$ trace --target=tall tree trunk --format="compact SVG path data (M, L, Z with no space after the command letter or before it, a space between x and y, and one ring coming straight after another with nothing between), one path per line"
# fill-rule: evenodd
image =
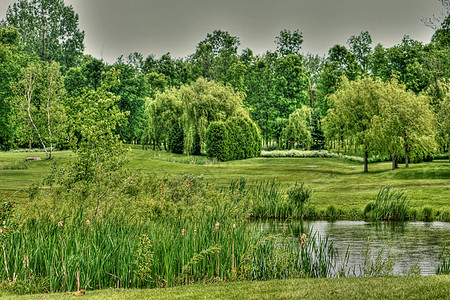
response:
M50 98L51 90L53 79L53 74L52 74L49 81L49 93L47 99L47 108L46 106L47 114L47 121L49 136L50 145L49 156L46 158L50 159L52 155L53 146L52 139L52 135L51 124L50 119L51 121L50 114Z
M405 168L408 168L409 166L409 150L408 145L405 145Z
M364 173L368 173L368 151L367 146L368 145L364 144Z
M397 160L397 158L396 154L392 154L392 170L396 170L398 167Z
M32 118L30 109L31 104L29 104L27 108L27 110L30 121L34 128L37 134L46 154L47 159L49 159L49 154L45 145L45 143L44 143L40 133ZM28 103L31 103L31 99L30 97L30 102Z

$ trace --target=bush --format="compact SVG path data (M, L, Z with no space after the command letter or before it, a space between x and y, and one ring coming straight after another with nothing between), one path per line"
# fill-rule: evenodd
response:
M168 145L170 150L174 153L181 154L184 152L184 134L183 130L177 121L175 123L170 132L169 135Z
M222 161L235 160L244 159L259 156L261 152L261 137L258 129L255 123L247 117L234 117L229 119L225 122L212 122L208 128L206 135L206 150L209 157L215 157Z
M215 157L221 161L225 161L230 160L230 156L229 138L228 136L229 132L227 127L225 123L220 121L218 122L212 122L209 126L206 133L206 151L209 157Z

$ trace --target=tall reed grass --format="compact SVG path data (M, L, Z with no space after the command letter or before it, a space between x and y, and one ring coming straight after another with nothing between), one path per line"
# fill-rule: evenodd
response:
M7 236L2 237L0 277L19 293L75 291L80 288L87 290L108 288L167 287L200 282L228 281L237 279L256 280L267 280L277 278L308 277L323 277L333 275L335 253L331 245L325 240L319 239L311 233L306 238L281 242L280 238L263 236L262 233L253 231L242 221L236 222L226 208L217 207L212 214L206 214L195 219L176 217L168 217L155 221L132 221L114 217L87 219L81 210L56 217L44 215L37 219L30 219L20 224Z
M436 274L439 275L449 275L450 273L450 251L444 246L439 256L439 263L436 270Z
M258 182L254 186L250 186L247 191L246 196L251 204L252 217L257 218L273 218L277 219L296 218L303 218L306 213L310 203L312 195L312 189L304 183L296 183L288 188L286 189L274 179L272 180L262 180Z
M364 210L364 214L370 218L373 218L379 220L406 220L408 216L409 212L409 203L407 199L407 194L403 191L395 189L390 186L385 187L381 188L377 196L375 203L369 203Z

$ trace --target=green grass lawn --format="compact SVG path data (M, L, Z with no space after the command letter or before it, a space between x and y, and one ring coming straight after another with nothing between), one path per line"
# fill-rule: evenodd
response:
M356 208L361 209L370 201L374 201L380 188L387 185L406 190L410 199L411 206L419 208L428 205L439 210L450 209L450 164L446 161L441 161L413 164L407 170L402 164L399 169L392 171L389 164L374 163L369 165L369 174L364 174L362 164L335 158L256 158L239 161L216 163L212 162L205 157L197 157L145 150L135 146L129 154L130 161L127 167L144 173L167 174L177 174L190 173L196 175L204 175L205 179L219 186L226 186L235 178L246 177L250 185L258 180L274 178L284 184L291 184L297 181L304 181L314 189L313 204L320 208L333 204L338 208L346 209ZM53 159L59 162L69 162L71 153L67 151L55 152L52 161L47 161L44 153L0 153L0 196L7 198L25 199L26 195L22 190L34 183L41 181L49 171ZM39 156L44 160L27 163L28 168L24 170L3 170L2 166L19 162L30 156Z
M87 292L83 299L447 299L450 294L450 276L426 276L424 277L388 277L321 279L306 279L280 280L260 282L241 282L201 285L203 284L164 289L142 290L104 290ZM4 296L4 299L73 299L77 297L66 294L50 294L46 295Z

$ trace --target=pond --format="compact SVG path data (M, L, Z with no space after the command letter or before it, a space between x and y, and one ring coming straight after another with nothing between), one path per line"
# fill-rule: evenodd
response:
M364 253L369 245L373 257L384 247L393 254L399 255L394 268L394 274L405 274L416 264L420 267L422 275L430 275L435 274L440 252L443 246L450 247L450 223L442 222L376 222L354 221L291 221L287 222L273 221L255 222L256 227L271 234L285 234L292 237L298 237L303 233L316 232L322 237L327 237L342 258L348 249L350 257L348 266L353 267L358 275L359 267L364 261Z

